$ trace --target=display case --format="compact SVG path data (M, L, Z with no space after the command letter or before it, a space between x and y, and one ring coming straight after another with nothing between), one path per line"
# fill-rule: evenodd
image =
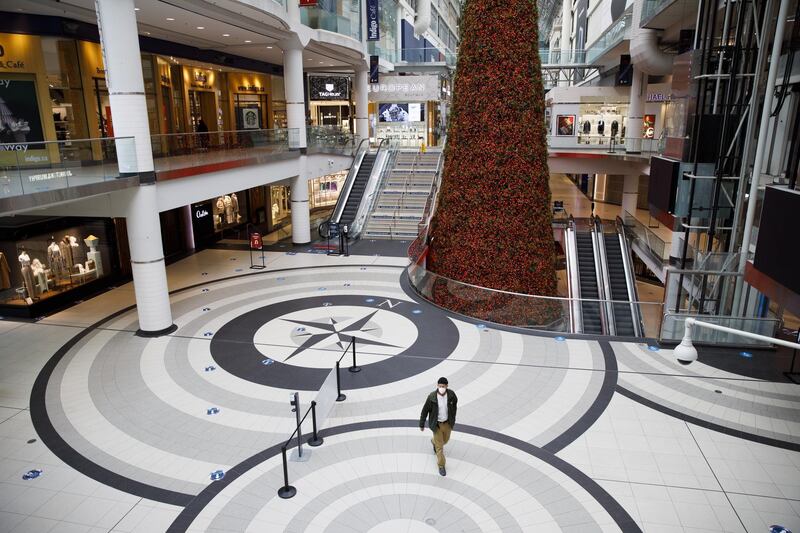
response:
M215 231L221 231L238 225L246 222L247 216L246 210L247 206L246 199L244 190L237 193L232 193L217 197L212 203L212 207L214 227Z
M0 219L0 298L0 307L4 315L19 316L38 316L76 299L101 286L101 282L109 282L118 271L118 258L113 222L109 219L42 219L38 217L13 217L13 219Z

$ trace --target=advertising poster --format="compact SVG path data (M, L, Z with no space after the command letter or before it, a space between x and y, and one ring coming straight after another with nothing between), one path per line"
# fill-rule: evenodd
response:
M370 75L369 84L375 84L379 83L379 76L380 78L379 69L379 56L375 55L370 56Z
M380 104L379 111L379 121L384 123L391 122L410 122L409 108L409 104L387 103L385 104Z
M380 41L379 9L379 0L367 0L366 4L367 14L367 41Z
M349 78L345 76L308 76L309 86L309 94L310 100L316 101L349 100Z
M247 130L254 129L259 129L259 108L241 108L242 122L242 128Z
M575 133L575 115L557 115L557 136L573 136Z
M44 140L43 131L36 94L36 87L34 81L0 78L0 143L4 144L0 158L3 164L9 165L42 163L48 161L47 155L43 145L36 145Z
M655 118L655 114L648 114L644 115L643 122L643 126L644 138L649 139L654 139Z

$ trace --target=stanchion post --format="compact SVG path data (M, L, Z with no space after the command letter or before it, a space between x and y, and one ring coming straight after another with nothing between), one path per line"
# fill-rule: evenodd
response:
M336 363L336 375L337 391L338 395L336 401L339 402L346 400L346 395L341 392L340 373L340 364L338 360Z
M288 474L288 465L286 451L286 446L284 445L281 449L283 465L284 485L278 490L278 494L280 498L284 499L288 499L294 497L297 491L295 487L289 485Z
M357 373L361 371L361 368L357 366L356 361L356 340L354 336L351 343L352 345L352 366L348 369L352 373Z
M316 401L311 401L312 419L312 436L307 442L310 446L315 447L319 446L323 443L323 439L318 436L316 414Z

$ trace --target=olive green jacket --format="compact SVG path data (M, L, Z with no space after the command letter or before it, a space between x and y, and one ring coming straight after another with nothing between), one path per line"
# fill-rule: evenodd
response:
M434 391L428 395L422 409L419 422L419 428L424 428L426 416L428 419L428 427L435 432L438 426L438 402L437 398L438 392ZM458 399L456 394L452 390L447 389L448 423L452 429L455 425Z

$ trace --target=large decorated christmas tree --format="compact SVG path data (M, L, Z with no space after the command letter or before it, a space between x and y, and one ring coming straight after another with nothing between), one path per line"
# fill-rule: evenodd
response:
M518 293L555 296L557 290L547 156L544 95L538 49L538 18L536 0L466 0L462 13L460 46L445 156L445 164L437 211L432 223L427 269L444 277L474 285ZM452 309L475 315L476 310L464 303L482 298L457 293L451 284L437 287L435 301ZM507 301L483 302L484 306L505 305L509 311L520 312L523 306ZM528 321L542 323L550 318L535 311ZM518 322L508 317L501 322Z

